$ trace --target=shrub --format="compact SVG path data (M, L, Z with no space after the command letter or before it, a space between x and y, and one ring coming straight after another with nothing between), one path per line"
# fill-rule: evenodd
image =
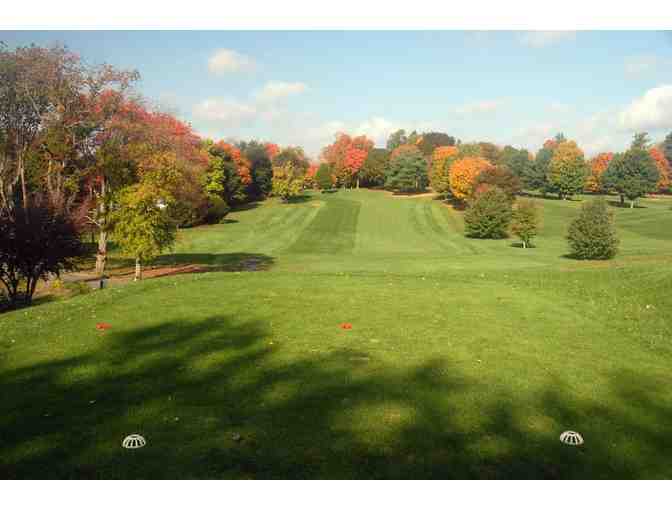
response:
M569 227L567 239L570 246L572 256L579 259L612 259L617 252L619 241L616 232L612 213L608 208L606 201L602 197L583 204L579 216L573 220Z
M511 233L521 240L524 248L531 246L531 241L537 235L540 222L540 218L539 209L534 201L526 199L519 199L513 211L511 227Z
M208 200L208 206L207 211L205 217L205 222L209 224L213 224L222 222L227 215L231 209L227 203L221 198L216 196L210 196Z
M470 202L464 216L465 226L465 232L468 237L497 239L506 237L509 224L511 220L512 212L512 204L505 192L498 188L493 186L475 195Z
M0 279L6 290L6 298L12 307L31 304L37 283L41 279L46 281L49 275L60 276L62 271L75 269L78 258L86 254L85 247L80 238L80 230L73 220L65 215L39 203L34 203L26 209L19 207L10 212L6 210L0 214Z

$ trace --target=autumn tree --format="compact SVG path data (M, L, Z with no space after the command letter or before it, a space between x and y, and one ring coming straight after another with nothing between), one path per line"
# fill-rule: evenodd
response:
M633 143L628 151L615 155L603 175L603 184L606 189L619 194L622 206L626 197L630 201L630 207L633 208L636 199L652 192L656 191L660 176L656 163L652 157L641 135L635 135Z
M548 167L548 181L557 192L560 198L570 198L575 194L580 193L584 188L587 175L587 167L585 162L583 153L574 141L565 141L558 144L554 152Z
M494 186L488 188L472 197L464 214L465 232L468 237L498 239L506 237L512 214L512 206L511 202L505 193L500 189Z
M483 171L491 169L492 165L485 159L477 156L469 156L457 160L451 165L449 178L450 182L450 189L453 196L459 200L463 200L470 196L473 190L475 181L478 175Z
M670 190L670 182L672 171L671 165L661 150L654 147L649 151L651 157L655 163L659 173L659 179L657 185L657 190L662 192Z
M344 133L339 133L334 143L324 148L322 152L322 157L327 163L331 164L338 183L343 186L349 186L355 183L359 188L360 180L359 173L367 157L369 152L373 147L373 142L365 136L361 136L351 137Z
M600 197L583 203L578 217L572 221L569 227L567 238L572 256L581 259L609 259L614 257L618 249L619 241L614 224L613 213L609 208L604 198Z
M319 165L312 163L309 167L305 173L303 181L303 185L305 189L314 189L317 185L316 177Z
M443 196L450 194L450 166L458 158L458 148L455 146L442 146L436 148L432 155L431 166L429 172L429 183L431 188L437 193Z
M303 179L302 170L294 166L293 162L289 161L280 166L274 166L273 171L272 192L273 196L280 197L283 202L287 203L301 194L303 189Z
M458 145L458 153L460 158L469 157L482 157L482 146L478 143L463 143Z
M362 185L366 187L371 187L382 186L385 181L385 177L389 168L390 152L386 149L376 148L372 148L368 153L367 157L363 164L359 175L360 175Z
M513 203L516 197L522 190L522 185L520 179L509 170L506 166L501 165L499 166L490 166L479 173L475 178L473 186L474 193L484 190L489 187L495 186L502 190Z
M205 179L205 189L208 193L219 197L231 206L245 202L248 196L248 187L252 182L250 164L238 148L223 141L208 144L209 163Z
M586 190L596 193L603 191L602 177L613 157L613 153L608 152L606 153L601 153L597 155L590 160L590 174L586 182Z
M403 192L410 192L423 190L427 184L427 161L421 153L416 147L414 151L403 151L390 161L390 168L386 178L385 186L390 189Z
M537 236L540 223L540 213L539 208L534 200L525 199L521 199L516 202L513 210L511 226L510 227L511 233L520 239L522 243L522 247L526 248L532 245L532 239Z

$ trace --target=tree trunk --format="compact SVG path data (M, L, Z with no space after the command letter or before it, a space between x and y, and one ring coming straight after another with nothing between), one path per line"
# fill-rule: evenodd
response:
M18 162L19 176L20 176L22 195L22 199L24 210L27 210L28 206L27 190L25 176L24 153L24 149L19 153Z
M527 248L527 245L525 240L522 241L523 247L524 249Z
M95 271L98 276L103 276L105 268L107 255L106 250L107 246L108 232L105 230L101 229L99 233L98 248L96 258L96 262Z
M102 277L104 273L106 262L107 253L108 227L106 217L106 182L103 176L101 187L98 224L100 230L99 234L98 247L96 259L96 265L95 270L97 275Z
M138 281L142 279L142 267L141 262L139 257L136 257L135 264L135 272L134 281Z
M360 185L360 179L361 178L357 177L357 189L359 189Z
M620 194L620 202L621 206L624 206L625 205L625 201L624 196L623 194Z
M630 201L630 208L633 209L634 207L635 201L634 199Z

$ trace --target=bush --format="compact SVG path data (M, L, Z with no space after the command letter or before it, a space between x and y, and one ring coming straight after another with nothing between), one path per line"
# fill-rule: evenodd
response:
M617 252L619 241L616 232L612 213L608 208L607 202L602 197L583 204L579 216L570 224L567 239L570 246L572 256L579 259L609 259L614 257Z
M465 232L468 237L497 239L506 237L508 228L512 215L512 205L506 193L497 187L492 186L481 192L476 194L469 204L464 216L465 226Z
M537 235L540 221L539 209L534 201L525 199L520 199L513 211L511 227L512 234L518 237L522 242L523 248L529 247L533 238Z
M208 207L206 212L204 221L209 224L213 224L222 222L227 215L231 209L225 201L219 197L215 196L211 196L208 200Z
M86 249L80 238L80 230L72 219L41 204L35 202L25 210L21 207L0 213L0 279L6 290L6 298L11 306L30 305L38 282L41 278L46 281L49 275L59 276L63 270L75 270L77 259L86 255Z

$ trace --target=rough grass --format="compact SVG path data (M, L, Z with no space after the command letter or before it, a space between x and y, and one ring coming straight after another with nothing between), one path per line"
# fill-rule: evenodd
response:
M307 202L285 205L273 201L230 215L234 223L184 231L175 253L163 256L159 264L191 263L211 266L218 271L150 280L0 315L0 477L13 478L671 478L669 425L672 421L672 394L669 390L672 320L672 214L666 200L642 200L642 209L615 209L623 249L613 262L583 262L566 259L565 231L580 203L541 199L545 223L535 249L513 248L514 240L483 241L463 238L461 213L425 196L401 201L382 193L361 190L313 196ZM129 433L142 433L149 444L139 451L122 450L120 441ZM567 428L581 432L587 443L579 448L562 445L557 438ZM263 260L266 271L239 271L248 259ZM111 323L110 331L96 331L97 322ZM352 322L352 330L340 329L342 322Z

